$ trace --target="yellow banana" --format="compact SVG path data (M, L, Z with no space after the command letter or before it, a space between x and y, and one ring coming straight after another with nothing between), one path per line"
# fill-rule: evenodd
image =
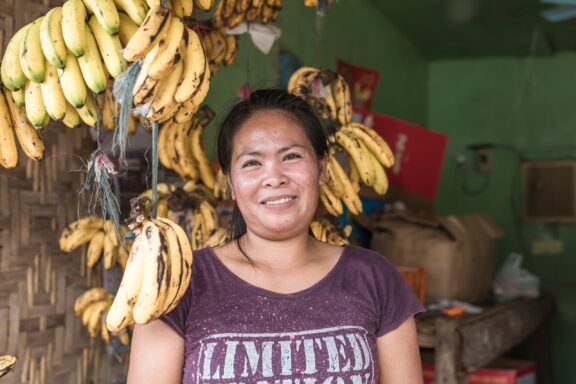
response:
M320 186L320 197L322 202L328 213L334 216L340 216L343 212L343 207L341 202L339 198L335 195L327 184L322 183Z
M12 91L23 88L27 80L27 78L22 69L20 61L20 47L23 40L30 25L26 25L17 31L15 35L10 40L6 48L0 67L0 75L3 83L6 88Z
M193 16L194 5L193 1L189 0L172 0L172 8L175 16L179 17L180 18L189 17Z
M167 278L163 280L164 287L163 289L164 293L162 299L162 303L159 307L160 314L163 313L171 306L179 291L180 287L183 283L183 259L177 235L172 226L160 219L156 219L152 221L160 230L166 249L167 261L167 269L170 273L167 273Z
M78 57L84 55L85 45L85 34L86 26L85 22L87 15L87 10L82 0L67 0L62 7L62 17L61 21L62 25L62 31L65 44L68 49L74 56ZM68 58L67 56L66 61L67 63Z
M337 197L341 198L349 210L353 215L357 215L362 212L362 203L348 176L342 169L335 159L331 160L331 156L329 156L328 161L334 163L331 165L327 165L327 174L326 183L331 189Z
M114 0L117 8L124 11L136 25L141 25L145 19L148 11L148 6L144 0ZM122 23L122 21L119 22Z
M218 227L218 218L217 213L215 209L211 204L206 201L202 201L199 206L200 213L203 217L203 221L205 224L205 232L211 232Z
M86 263L87 267L91 268L95 266L99 261L103 251L104 250L105 234L103 231L99 231L90 241L87 251L86 256Z
M43 126L46 115L46 108L43 99L41 89L41 85L36 82L30 81L26 83L25 92L25 106L27 118L34 127L39 128Z
M196 5L205 12L208 12L212 8L214 1L215 0L194 0Z
M91 30L87 27L85 36L86 42L84 55L83 55L77 59L83 77L86 85L93 92L97 94L101 93L106 89L107 77L97 44L94 35Z
M360 123L353 122L342 128L343 131L356 137L362 141L379 162L379 163L388 168L392 167L394 164L394 154L384 139L375 131L371 128Z
M11 92L12 98L15 103L20 106L23 106L25 103L25 92L24 88L20 88L22 89L15 90Z
M151 256L152 251L149 241L145 232L146 223L143 228L138 233L132 245L129 256L120 285L106 319L108 329L113 332L118 332L134 321L132 314L135 303L142 286L143 272L143 268Z
M62 68L66 65L67 49L64 40L62 29L62 7L55 7L46 14L40 25L40 37L42 50L50 65L56 68Z
M62 121L68 128L76 128L82 124L82 121L77 111L73 106L68 103L67 102L66 108L66 112Z
M122 48L120 40L118 36L109 34L106 30L104 30L94 15L89 18L88 23L96 41L97 45L106 67L111 76L115 78L127 69L127 63L122 54Z
M142 273L142 282L133 312L134 321L138 324L143 324L147 323L153 319L159 307L163 304L161 294L162 280L166 278L166 268L167 256L163 249L163 244L158 226L150 221L145 221L142 228L142 236L146 237L145 247L149 249L144 256L145 258Z
M132 62L144 56L156 45L157 41L165 35L171 22L171 18L169 10L160 6L158 7L154 7L149 10L145 20L143 22L127 44L123 52L124 58L128 61Z
M184 34L185 28L180 18L174 17L171 22L166 34L158 42L158 51L153 61L148 69L148 76L159 80L167 76L177 63L179 63L182 57L181 47L183 39L185 44L189 34Z
M174 110L174 114L177 110L178 106L174 101L174 96L180 77L182 76L183 66L182 62L178 62L172 70L156 87L154 92L155 96L153 100L149 111L146 116L150 121L160 121L162 116L168 111Z
M84 106L80 108L75 108L82 121L87 125L91 127L95 127L97 123L97 117L98 119L96 105L92 96L87 96Z
M184 72L176 91L174 97L177 102L186 102L196 92L203 79L203 75L208 67L205 55L199 38L196 32L191 29L187 29L187 42L184 54Z
M378 194L383 195L387 192L389 184L387 176L383 167L379 162L375 156L370 156L372 161L372 165L375 171L375 180L373 188Z
M42 82L45 77L45 62L44 55L42 51L40 36L40 26L45 16L42 16L33 22L27 30L20 46L20 62L22 70L27 78L32 81L38 83Z
M0 165L5 168L13 168L17 165L18 157L18 152L14 135L14 130L8 106L4 95L0 95ZM10 98L10 95L6 96Z
M119 38L123 47L125 47L129 41L138 29L138 26L129 16L122 12L119 12L120 27L118 35Z
M68 53L66 68L58 70L59 79L62 91L66 99L73 107L78 108L83 107L86 101L88 92L78 61L74 55Z
M79 247L84 244L90 241L100 230L95 228L84 228L80 227L70 231L69 227L66 227L61 234L59 238L59 245L61 250L68 253L72 252Z
M197 180L199 176L198 164L193 155L190 144L191 136L193 129L193 124L189 123L178 124L174 127L173 146L169 151L172 151L174 157L171 162L179 165L186 177L192 180Z
M117 236L116 229L113 222L110 220L106 220L104 224L104 229L111 242L114 246L119 246L120 244L119 240Z
M26 115L25 107L16 105L10 96L5 93L5 99L9 108L15 133L19 143L26 155L33 160L39 160L43 158L45 147L42 139L36 129L29 122Z
M106 324L105 322L101 322L101 326L100 335L103 341L107 344L109 344L111 340L110 338L110 334L106 326Z
M154 90L159 81L148 76L148 70L154 59L158 51L158 45L156 45L146 56L144 60L140 71L135 81L133 91L133 102L136 106L149 103L154 95Z
M228 66L232 64L235 60L239 51L239 47L238 43L237 36L233 35L226 35L226 53L223 59L224 66Z
M133 115L135 114L131 114L128 124L128 134L133 135L137 132L138 124L137 118Z
M108 309L110 305L110 300L102 300L91 305L87 323L86 324L90 337L96 337L101 332L101 328L102 318L104 314Z
M196 124L191 134L190 142L192 153L198 164L199 169L200 173L200 178L205 186L213 191L215 183L215 178L213 170L204 150L203 145L202 137L203 133L203 128L201 124Z
M178 291L172 302L164 312L167 313L174 309L188 288L192 271L192 249L187 236L183 229L176 223L168 219L158 218L158 220L170 225L177 236L178 240L181 257L181 283L178 289Z
M371 156L368 149L365 146L359 139L346 135L345 132L337 131L335 135L337 141L340 146L346 150L355 163L360 173L361 178L364 184L371 186L373 185L376 177L374 168L370 158L367 156Z
M106 241L104 244L104 268L107 269L111 269L115 264L118 258L118 251L119 247L117 246L113 246L110 241Z
M111 294L104 288L100 287L95 287L86 291L75 300L74 307L74 313L77 315L81 315L88 307L92 303L111 298Z
M220 245L226 242L227 240L227 231L223 228L217 228L211 233L209 237L203 245L205 247L215 247Z
M55 120L60 120L64 118L67 109L68 103L65 97L58 78L58 70L50 65L47 65L46 70L46 76L44 82L40 84L41 92L46 111L51 118Z
M125 269L128 261L129 256L127 250L124 246L120 245L118 248L118 255L117 259L118 263L123 270Z
M92 13L96 16L98 21L107 32L111 34L117 34L119 30L119 19L118 12L114 3L113 0L83 0L85 6L88 11Z

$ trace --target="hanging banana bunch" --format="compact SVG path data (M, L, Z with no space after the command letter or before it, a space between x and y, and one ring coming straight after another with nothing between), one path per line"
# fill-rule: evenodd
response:
M389 185L385 169L394 166L394 156L389 146L380 135L371 128L360 123L352 122L352 107L349 87L342 76L331 71L318 68L305 66L297 70L291 77L288 84L288 91L302 98L309 103L319 117L334 122L335 133L329 136L330 150L327 158L325 179L320 188L320 199L329 215L338 216L343 213L343 203L352 215L359 215L362 211L362 204L359 196L360 184L372 187L378 194L385 195ZM334 156L337 151L344 151L348 158L348 172L346 172Z
M186 291L191 276L192 254L190 243L183 229L177 224L167 219L159 217L154 219L147 215L145 207L147 198L138 198L132 200L132 210L129 228L136 234L120 286L106 317L106 323L109 331L118 332L127 326L133 324L144 324L172 310L178 303Z
M69 224L61 233L59 239L59 245L61 250L68 253L72 252L84 244L88 244L86 266L92 268L97 265L100 260L103 260L105 269L111 269L117 262L123 269L126 264L130 247L129 242L123 242L118 238L112 220L104 220L98 216L88 216L79 219ZM127 226L120 226L120 232L123 238L128 231Z
M199 31L199 36L207 57L211 73L214 75L218 72L220 65L229 66L234 62L237 56L239 47L238 42L238 36L227 34L227 27L215 27L213 24L209 23Z
M283 6L283 0L220 0L216 6L214 14L214 19L217 27L223 27L234 28L244 21L251 23L259 21L263 24L276 21Z
M340 229L335 226L331 221L325 218L321 218L314 220L310 223L310 229L314 237L318 240L329 243L334 245L341 246L349 244L347 238L351 235L352 228L349 224Z
M88 330L90 337L94 338L98 336L108 345L111 341L112 337L116 336L123 345L128 345L129 341L127 329L124 329L117 333L112 333L108 330L105 320L114 298L113 294L109 292L105 289L100 287L96 287L87 290L76 299L74 305L74 313L81 318L82 323Z

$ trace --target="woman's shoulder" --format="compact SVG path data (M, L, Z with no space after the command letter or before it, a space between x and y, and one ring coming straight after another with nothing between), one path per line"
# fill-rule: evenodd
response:
M371 275L377 277L385 277L396 274L398 273L397 269L386 257L374 250L356 246L349 245L346 249L347 258L346 263L346 269L347 273L356 272L365 275Z

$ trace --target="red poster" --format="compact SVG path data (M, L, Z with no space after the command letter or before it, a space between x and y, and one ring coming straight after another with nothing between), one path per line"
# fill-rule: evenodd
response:
M371 127L381 135L390 146L395 155L396 162L393 168L387 171L391 185L399 188L408 191L434 199L437 191L448 138L446 134L439 133L411 123L365 109L354 108L354 120L362 122L366 125Z
M354 65L339 59L337 59L337 71L342 75L349 85L352 98L352 103L354 107L365 108L369 109L371 104L378 81L380 77L380 72L375 70Z

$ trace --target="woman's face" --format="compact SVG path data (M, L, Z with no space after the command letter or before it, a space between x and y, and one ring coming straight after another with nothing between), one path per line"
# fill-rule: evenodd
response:
M255 113L241 126L234 137L230 173L230 183L233 196L246 222L248 230L260 237L277 240L290 238L307 231L317 207L320 172L320 163L311 144L299 124L289 116L277 110L263 110Z

